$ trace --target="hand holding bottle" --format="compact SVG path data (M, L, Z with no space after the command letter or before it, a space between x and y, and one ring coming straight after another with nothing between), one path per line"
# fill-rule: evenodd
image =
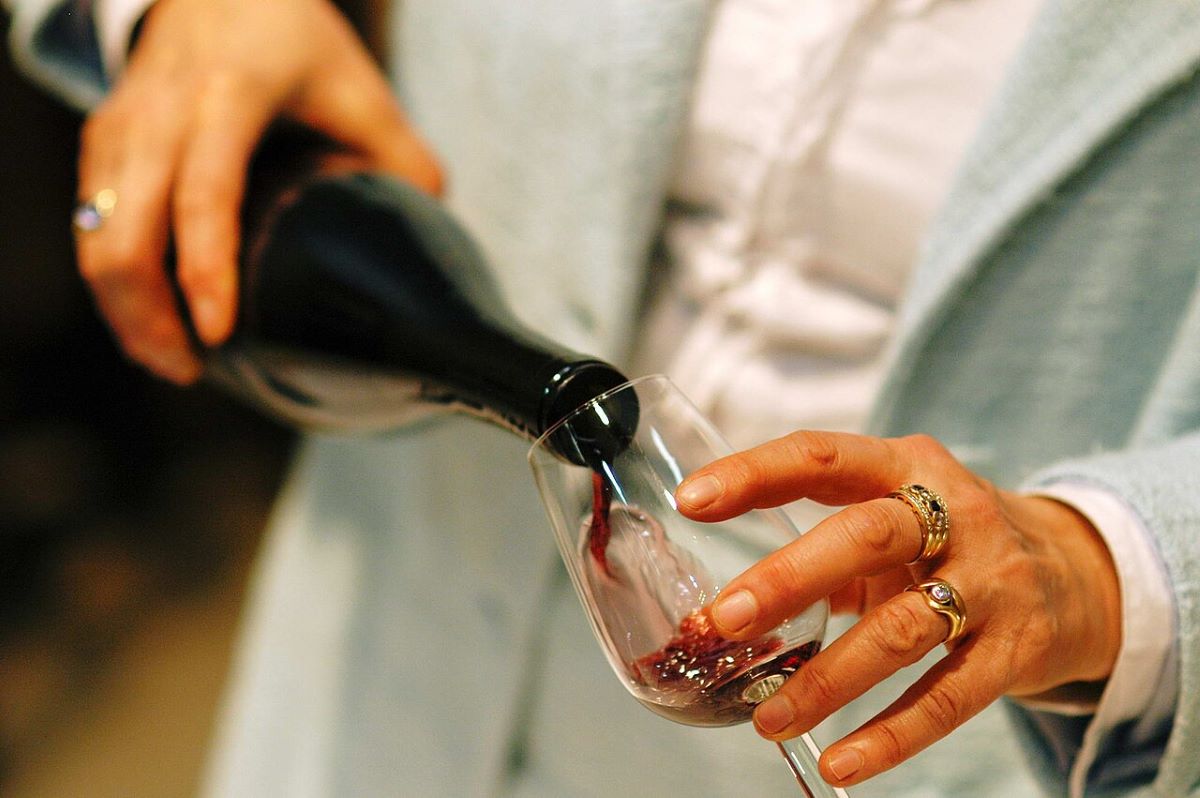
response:
M435 158L413 130L392 95L388 83L347 22L326 0L159 0L147 15L127 68L111 95L87 119L81 144L79 194L85 199L111 189L118 201L100 228L77 235L78 261L101 312L129 357L163 377L182 384L198 378L201 364L190 346L163 262L170 241L176 249L179 286L201 340L212 347L226 340L236 319L240 211L249 160L265 130L277 117L295 120L333 139L364 168L391 173L431 193L441 191L441 175Z

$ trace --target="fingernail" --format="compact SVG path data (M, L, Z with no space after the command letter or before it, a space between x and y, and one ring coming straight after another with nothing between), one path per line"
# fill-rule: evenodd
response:
M677 492L677 501L693 508L702 508L710 504L718 498L723 491L723 486L716 478L710 475L705 475L693 480L685 482Z
M829 755L827 762L828 768L838 781L843 781L851 777L861 769L865 761L862 753L854 748L843 748Z
M718 598L711 611L711 615L715 623L725 632L736 632L748 626L756 617L758 613L758 607L756 599L749 591L739 590L729 595Z
M767 733L777 733L786 728L794 719L794 711L790 701L786 696L778 695L770 698L757 707L754 713L754 721L759 729Z

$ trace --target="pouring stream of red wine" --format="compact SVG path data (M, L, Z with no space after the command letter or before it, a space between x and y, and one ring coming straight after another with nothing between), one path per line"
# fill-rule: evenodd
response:
M610 578L614 576L607 560L607 549L611 534L610 516L612 497L612 490L608 483L599 472L592 473L593 496L592 516L587 536L590 553L600 565L604 573Z

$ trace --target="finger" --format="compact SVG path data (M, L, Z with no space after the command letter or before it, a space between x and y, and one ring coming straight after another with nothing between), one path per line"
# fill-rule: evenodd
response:
M440 196L444 191L444 176L436 157L399 110L385 86L376 87L376 91L359 91L355 84L340 81L335 85L329 85L309 96L309 102L319 113L297 113L298 120L325 133L348 147L366 155L373 166L409 182L431 195Z
M835 615L844 614L862 616L872 609L903 590L913 583L913 574L906 566L898 568L868 577L855 578L828 596L830 613Z
M913 473L918 460L936 456L939 447L929 438L924 445L916 446L917 437L897 440L834 432L799 431L751 449L718 460L689 475L675 492L680 511L691 518L707 521L721 521L755 508L778 506L802 498L809 498L828 505L848 504L882 496L899 485Z
M360 45L344 48L337 65L329 65L316 74L289 106L289 115L355 150L368 156L376 168L389 172L436 196L443 194L444 177L436 158L403 114L388 82ZM356 36L340 15L331 13L330 24L339 26L347 40Z
M771 697L755 710L754 721L759 733L771 739L782 740L809 731L831 714L901 669L920 660L947 638L948 624L943 618L929 611L920 595L902 591L875 609L834 641L829 647L807 662Z
M90 114L81 128L78 167L80 192L86 198L104 187L102 180L118 173L123 159L123 149L128 132L126 123L119 109L114 110L114 99L110 98Z
M237 262L240 240L240 213L248 166L253 150L274 113L276 103L252 83L230 79L212 80L200 95L174 189L173 218L177 259L177 275L199 337L209 346L221 345L231 334L236 316L237 294Z
M97 305L110 327L121 348L130 359L161 377L180 385L189 384L199 378L202 368L197 356L188 350L188 342L176 315L172 312L164 312L162 308L172 306L173 298L169 293L156 290L159 286L152 281L139 281L123 284L114 282L96 294Z
M848 586L857 578L885 572L914 559L921 547L921 531L918 521L907 505L896 499L884 498L850 506L825 519L804 535L765 557L729 582L713 605L710 615L721 634L735 639L748 638L768 631L815 602Z
M826 749L820 763L822 774L830 783L845 785L857 783L894 767L950 733L1005 693L1007 686L1006 668L996 663L1007 661L1002 652L987 650L992 648L981 639L967 641L937 663L888 708L854 732Z
M118 204L100 229L76 234L76 248L80 271L90 287L100 311L127 356L166 379L179 383L193 382L200 374L200 363L191 349L163 266L166 237L168 193L171 165L169 138L171 122L143 116L160 124L140 124L127 127L120 111L99 116L85 128L80 161L80 193L87 198L104 188L115 190ZM153 153L154 157L124 158L121 147L143 153Z

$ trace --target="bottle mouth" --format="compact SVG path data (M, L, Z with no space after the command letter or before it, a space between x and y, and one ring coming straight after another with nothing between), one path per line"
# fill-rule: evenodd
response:
M548 451L575 464L598 470L606 463L610 463L626 449L636 435L640 414L640 403L636 388L648 382L665 380L665 376L656 374L621 382L584 400L548 427L533 443L528 456L532 460L539 451ZM611 374L620 374L612 369Z

